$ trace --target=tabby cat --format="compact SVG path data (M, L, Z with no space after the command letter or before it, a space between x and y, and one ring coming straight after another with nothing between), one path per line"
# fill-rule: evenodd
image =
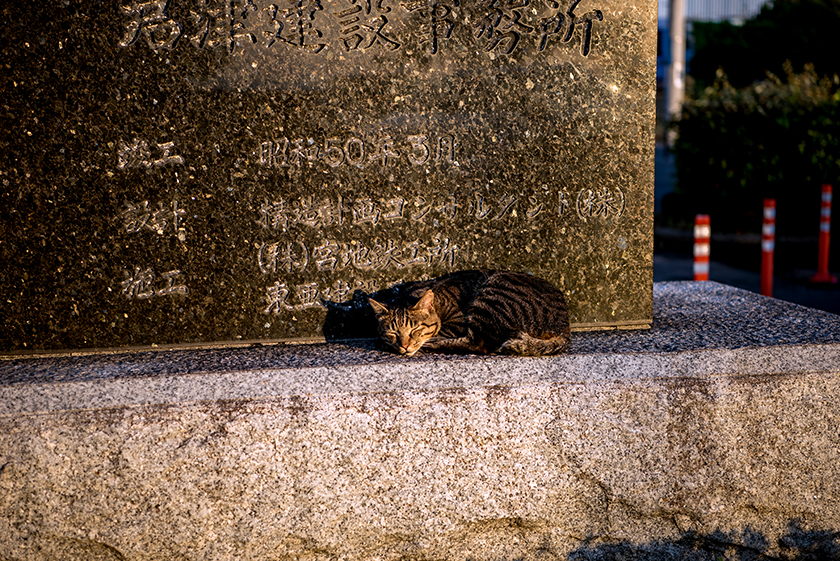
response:
M562 292L545 280L525 273L487 270L456 272L433 280L410 283L403 287L402 296L388 305L368 297L369 303L375 313L382 341L397 353L411 356L421 349L443 352L484 354L499 353L530 356L559 354L569 346L570 330L567 306Z

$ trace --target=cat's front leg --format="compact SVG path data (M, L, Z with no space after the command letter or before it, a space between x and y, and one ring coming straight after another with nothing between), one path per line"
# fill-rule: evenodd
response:
M471 337L465 336L456 338L434 337L430 339L423 344L423 349L440 352L459 353L466 353L487 354L487 349L481 342L477 342Z
M435 351L438 350L445 349L448 345L453 339L448 337L436 336L425 341L422 345L422 349Z

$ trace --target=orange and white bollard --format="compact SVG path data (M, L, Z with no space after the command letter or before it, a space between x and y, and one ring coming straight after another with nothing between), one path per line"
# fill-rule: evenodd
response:
M710 215L699 214L695 216L694 237L694 267L693 269L695 281L709 281L710 236Z
M775 241L775 233L776 203L775 199L764 199L763 213L762 240L761 244L762 252L760 291L761 295L772 297Z
M826 283L837 283L837 277L829 274L829 252L831 213L832 191L832 185L826 184L822 186L820 230L818 245L818 267L817 274L811 278L811 282Z

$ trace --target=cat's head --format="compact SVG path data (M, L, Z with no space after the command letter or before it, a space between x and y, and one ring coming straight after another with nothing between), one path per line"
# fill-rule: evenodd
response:
M408 307L390 307L368 297L368 301L376 316L380 335L383 342L397 353L410 356L416 353L426 341L435 336L441 328L441 322L434 308L434 293L428 289L417 303Z

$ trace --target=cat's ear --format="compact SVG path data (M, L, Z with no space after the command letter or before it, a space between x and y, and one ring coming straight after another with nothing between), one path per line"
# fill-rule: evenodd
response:
M385 305L377 301L372 298L368 297L368 302L371 307L376 315L377 316L381 316L387 314L389 310Z
M434 294L431 290L427 290L416 304L412 308L412 310L419 311L425 311L430 312L434 310Z

